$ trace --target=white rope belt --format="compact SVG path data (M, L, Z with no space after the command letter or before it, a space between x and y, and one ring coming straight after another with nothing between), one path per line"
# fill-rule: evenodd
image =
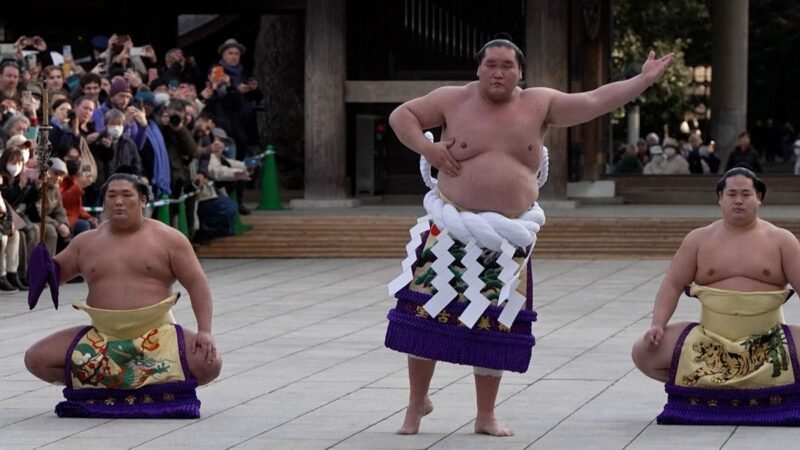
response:
M417 224L410 230L411 240L406 246L407 256L402 264L403 273L389 284L389 291L392 296L413 281L413 265L416 260L416 250L422 243L421 235L430 228L431 219L441 232L431 250L437 257L431 267L437 273L431 282L437 291L423 307L432 316L438 315L458 294L449 284L454 275L448 268L454 258L449 252L454 238L466 244L465 253L461 261L466 269L461 279L469 285L463 296L471 302L459 317L460 321L471 329L491 303L481 292L485 285L478 276L485 270L478 260L484 249L502 252L496 261L502 268L499 279L503 284L497 302L498 307L508 301L498 319L504 325L510 328L526 300L516 289L520 281L519 276L531 255L536 241L536 235L545 222L545 214L537 203L517 218L509 218L494 212L477 212L461 211L440 197L437 180L431 176L431 166L425 158L421 156L420 169L423 180L430 189L423 201L428 215L418 219ZM549 160L547 147L543 147L543 152L536 183L540 188L547 180ZM521 265L512 259L518 248L530 247ZM433 142L433 135L426 132L426 137Z

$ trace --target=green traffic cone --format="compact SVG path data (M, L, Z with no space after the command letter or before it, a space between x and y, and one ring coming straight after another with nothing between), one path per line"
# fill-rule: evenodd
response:
M190 238L188 227L187 218L187 214L186 210L185 199L178 202L178 230L188 238Z
M167 225L171 227L170 219L169 204L166 204L158 207L156 216L158 220ZM167 200L170 198L164 193L159 200Z
M232 189L229 197L235 204L235 213L233 217L234 225L234 234L237 236L249 231L253 229L252 225L245 224L241 222L240 213L239 215L238 208L239 205L236 191Z
M279 210L283 209L280 199L279 186L275 156L275 152L272 145L268 145L267 148L263 166L261 193L257 210Z

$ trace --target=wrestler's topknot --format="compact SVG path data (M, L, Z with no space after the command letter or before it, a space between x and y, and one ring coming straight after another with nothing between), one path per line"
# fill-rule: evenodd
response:
M150 200L149 196L150 192L148 187L138 176L128 173L118 172L111 175L101 187L100 192L100 198L104 200L109 184L113 181L122 180L130 182L135 188L139 194L145 196L146 201Z
M716 187L716 191L718 196L722 194L726 186L726 180L731 177L739 175L744 176L752 180L753 185L759 195L760 193L760 200L763 201L767 190L765 182L758 177L753 171L745 167L735 167L725 172L719 180Z
M486 43L475 55L476 61L480 64L484 57L487 49L491 47L504 47L514 50L517 62L521 69L526 63L525 57L523 53L515 43L513 42L510 34L501 32L496 34L494 38Z

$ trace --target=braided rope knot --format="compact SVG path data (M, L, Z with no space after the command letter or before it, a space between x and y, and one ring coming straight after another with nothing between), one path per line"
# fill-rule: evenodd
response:
M425 157L420 157L420 171L424 182L430 190L424 198L424 207L431 216L439 229L446 229L458 240L465 243L474 238L481 247L500 252L503 239L517 247L525 247L535 245L536 235L545 222L545 214L537 202L527 211L516 218L509 218L494 212L485 212L475 213L467 211L460 211L451 204L443 200L439 195L438 182L431 174L431 166ZM537 185L541 188L547 180L549 165L549 153L547 147L543 147L542 156L537 177ZM425 136L433 142L433 135L426 131Z
M535 243L536 235L545 222L545 214L537 202L527 211L518 217L513 219L494 212L485 212L477 213L466 211L460 211L455 207L441 198L437 189L433 189L426 194L424 201L424 206L439 229L447 229L451 235L460 241L465 243L474 238L480 247L499 252L504 239L515 246L524 248Z

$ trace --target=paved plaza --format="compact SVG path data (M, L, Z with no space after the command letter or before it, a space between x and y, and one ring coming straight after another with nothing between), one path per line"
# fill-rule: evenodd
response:
M55 312L45 293L37 310L28 311L24 293L0 296L0 449L128 449L229 449L424 449L622 449L717 449L792 448L800 438L800 429L786 428L657 426L654 421L665 401L664 387L635 371L628 355L632 341L648 328L654 295L669 261L607 260L535 260L535 301L540 320L534 327L537 340L529 373L505 375L499 394L497 413L517 434L511 438L495 438L473 435L474 395L471 368L440 363L432 384L433 413L424 419L419 436L398 436L393 433L402 420L407 399L406 357L383 347L387 310L393 305L385 286L400 270L399 259L293 259L285 260L206 260L202 262L212 285L215 304L214 333L225 364L218 380L200 389L201 420L151 420L57 419L52 409L61 397L61 388L38 381L23 368L23 353L30 344L56 329L86 323L84 314L65 305ZM692 319L699 315L698 302L684 297L675 318ZM179 321L194 329L194 320L186 295L174 310ZM62 288L63 303L83 297L84 284L71 284ZM788 321L800 321L795 297L785 308Z

